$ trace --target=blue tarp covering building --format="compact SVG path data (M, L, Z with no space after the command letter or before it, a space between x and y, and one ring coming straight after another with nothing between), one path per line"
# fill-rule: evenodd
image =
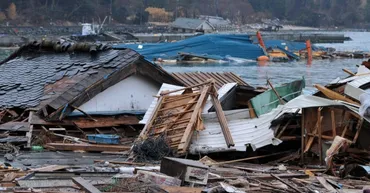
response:
M236 34L208 34L194 37L180 41L172 43L144 44L121 44L114 46L115 49L130 48L138 52L142 55L148 60L152 60L156 58L169 59L175 59L178 55L178 53L183 52L195 54L200 55L216 55L222 57L229 56L233 57L246 59L255 60L260 56L265 55L263 50L257 45L253 44L248 35Z
M264 41L266 48L275 48L280 47L284 48L287 46L289 51L295 52L306 48L306 44L303 42L297 42L281 40L266 40ZM315 51L322 50L322 48L314 45L312 45L312 50Z

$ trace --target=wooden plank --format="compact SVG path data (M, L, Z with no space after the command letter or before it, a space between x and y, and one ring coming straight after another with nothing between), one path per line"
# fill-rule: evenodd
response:
M218 118L221 128L223 134L227 145L229 149L231 146L235 146L230 130L227 123L226 117L224 113L220 102L218 99L217 92L214 86L212 86L213 93L212 91L211 97L212 103L216 111L216 114Z
M278 152L276 153L265 155L257 156L245 158L233 160L221 162L219 162L208 164L209 165L220 165L233 163L252 160L263 158L279 155L284 154L289 152Z
M248 107L251 119L252 118L256 118L257 116L254 110L253 105L252 106L250 99L248 102Z
M92 193L101 193L101 191L96 188L91 184L87 181L80 177L73 177L72 179L74 183L75 183L80 187L87 192Z
M73 123L82 129L93 128L112 127L117 127L121 125L134 125L139 123L139 119L135 116L120 116L118 117L102 117L96 118L98 117L93 118L97 121L93 121L85 119L74 120Z
M288 126L292 121L293 119L292 118L288 120L288 121L281 130L278 134L277 137L279 140L282 136L282 135Z
M342 69L343 71L347 73L351 76L356 76L356 74L347 69Z
M332 135L334 139L336 136L336 126L335 113L333 109L331 109L330 113L331 111L331 119L332 131Z
M211 87L210 85L205 85L202 89L202 91L197 103L195 107L188 125L186 129L185 130L183 137L179 146L178 150L183 153L187 150L189 146L196 122L197 122L201 112L203 106L208 98Z
M295 192L303 193L304 192L300 190L296 187L292 185L292 183L285 182L284 180L277 176L273 174L270 175L279 181L283 183L294 190L295 190Z
M308 141L305 148L304 153L305 153L309 151L313 143L314 139L314 137L309 137ZM322 118L321 116L320 121L319 120L317 121L313 132L312 135L316 135L316 134L318 131L318 126L319 122L322 122L323 116ZM306 134L309 135L309 133Z
M131 149L131 147L129 146L111 145L104 145L86 144L73 144L55 143L49 143L46 145L55 149L53 150L72 151L78 150L89 151L95 151L100 152L108 150L113 151L126 151Z
M56 171L64 169L69 168L69 166L57 165L49 165L49 166L38 168L32 169L29 171L34 172L36 171L41 172L49 172Z
M15 172L12 172L4 174L4 179L3 177L2 182L12 182L16 177L17 179L17 174Z
M32 114L29 119L29 123L33 125L44 125L46 126L51 125L55 125L72 126L73 124L73 122L68 120L59 121L55 122L49 122L42 119L36 114Z
M155 110L150 117L149 121L144 127L139 136L139 138L143 139L147 137L146 136L149 132L153 124L154 120L154 119L158 114L158 110L160 106L161 106L164 101L164 97L160 97L158 100L156 105L154 109Z
M328 183L325 178L321 177L316 177L316 178L324 188L331 192L337 192L337 190Z
M352 142L353 143L355 144L356 143L360 133L363 123L364 119L362 118L358 120L358 125L357 123L356 130L357 130Z
M28 132L30 128L30 123L26 122L8 122L0 125L0 130L2 131L19 132L17 131L22 132Z
M204 188L200 188L186 187L167 186L162 186L160 187L166 191L166 192L171 193L201 193Z
M313 86L315 86L319 91L321 91L324 95L330 99L335 100L339 100L343 101L357 105L361 105L359 103L352 100L340 94L325 87L317 84Z
M322 146L322 117L321 115L322 107L319 107L317 111L318 111L317 115L318 125L318 136L319 134L318 138L319 152L319 158L320 164L323 164Z

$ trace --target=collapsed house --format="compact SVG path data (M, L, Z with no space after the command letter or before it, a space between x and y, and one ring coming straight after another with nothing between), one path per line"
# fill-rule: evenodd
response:
M163 83L182 85L180 82L160 67L145 60L136 52L128 49L124 50L114 50L107 46L99 44L87 44L81 43L77 44L41 41L25 45L0 64L0 104L1 110L0 123L5 123L0 126L5 135L0 142L26 143L29 148L33 137L35 143L45 142L42 135L37 135L45 130L65 135L83 138L90 133L106 133L122 135L126 133L137 132L135 128L140 129L139 122L139 117L145 113L152 100L152 96L156 94L158 90Z

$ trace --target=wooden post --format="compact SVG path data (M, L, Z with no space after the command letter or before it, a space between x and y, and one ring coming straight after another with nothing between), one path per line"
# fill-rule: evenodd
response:
M302 107L302 111L301 126L301 163L304 163L304 157L305 141L305 111Z
M189 147L193 132L193 130L196 124L203 105L207 99L209 95L208 93L209 93L211 86L209 85L205 85L202 89L201 94L195 107L190 119L189 123L186 128L182 138L178 147L179 152L185 152L188 148Z
M306 40L306 47L308 55L307 61L309 65L310 64L312 63L312 58L313 60L312 55L312 48L310 40Z
M331 114L332 128L332 135L334 139L336 136L336 124L335 117L335 113L333 109L331 109Z
M318 138L319 152L319 156L320 164L323 164L322 146L322 128L321 121L322 123L321 114L322 107L319 107L318 110L317 118L318 120L318 133L319 137Z
M231 146L235 146L230 130L227 123L226 117L222 109L222 107L220 102L218 99L217 95L218 95L216 90L214 86L212 86L212 88L211 99L216 111L216 114L218 118L226 143L229 149Z
M262 38L262 36L260 32L258 31L257 30L257 34L256 34L258 39L259 45L264 49L266 49L266 47Z
M354 138L352 143L356 143L361 130L363 124L363 120L365 119L362 118L358 120L358 125L357 123L356 130L357 130Z

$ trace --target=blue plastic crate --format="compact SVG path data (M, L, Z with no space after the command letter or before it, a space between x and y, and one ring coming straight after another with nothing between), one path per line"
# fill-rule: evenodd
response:
M91 141L101 144L119 144L120 142L120 137L117 135L101 134L89 134L91 135L87 135L88 140Z

